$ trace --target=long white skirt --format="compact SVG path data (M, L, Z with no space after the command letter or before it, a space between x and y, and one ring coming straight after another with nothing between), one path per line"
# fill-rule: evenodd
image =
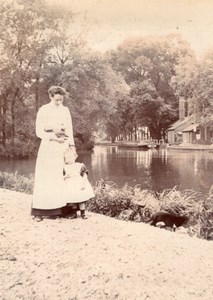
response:
M63 187L64 183L63 176L64 152L66 144L60 144L55 142L45 141L41 141L40 147L38 153L36 164L34 188L32 208L37 209L55 209L60 208L66 205L65 197L63 197Z

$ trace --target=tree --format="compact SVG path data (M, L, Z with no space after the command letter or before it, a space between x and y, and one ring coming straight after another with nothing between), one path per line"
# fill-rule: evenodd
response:
M194 115L196 121L205 127L213 127L213 120L212 116L213 110L213 74L213 51L211 50L198 62L194 56L190 59L185 59L181 60L179 64L176 68L176 75L172 78L171 83L178 97L183 97L187 101L189 114Z
M29 0L15 0L6 3L2 1L0 10L1 16L0 24L1 40L0 46L1 62L0 73L1 77L0 104L1 123L0 134L3 147L5 152L11 152L12 157L17 149L17 143L22 143L22 150L26 147L33 138L31 135L32 131L28 129L28 134L23 134L24 123L28 123L29 128L34 125L32 121L39 106L39 86L43 79L43 65L47 54L53 46L58 37L59 23L61 18L60 11L51 11L47 6L44 1L40 0L33 1ZM29 104L29 99L34 101L34 111Z
M73 117L75 135L81 144L88 143L93 138L93 134L98 130L98 124L102 123L102 128L104 127L109 135L113 138L114 134L113 132L118 126L115 119L117 101L127 92L127 87L121 76L117 75L105 59L96 53L92 53L91 51L85 51L81 54L80 50L74 60L73 58L72 64L68 64L63 68L63 72L60 79L62 83L70 93L70 101L68 105L71 109Z
M180 58L185 57L189 57L192 55L188 45L179 35L173 35L164 36L159 38L155 37L135 38L129 39L123 42L116 50L108 54L112 65L113 69L122 74L129 85L131 90L130 94L133 100L131 104L132 126L132 130L140 124L142 124L149 127L153 138L159 138L164 133L166 128L177 118L178 99L170 83L171 78L175 75L175 66L178 65Z
M200 121L201 125L205 127L209 127L213 130L213 49L211 49L211 50L207 52L203 59L201 60L197 77L197 89L195 90L195 94L194 98L195 98L194 104L196 115L196 116Z

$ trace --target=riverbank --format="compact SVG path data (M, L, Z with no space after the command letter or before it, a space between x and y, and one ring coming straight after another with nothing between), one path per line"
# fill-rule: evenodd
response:
M175 145L170 145L166 148L168 149L172 149L189 150L208 150L213 152L213 144L209 145L194 144L186 143L181 143L183 144Z
M108 141L101 141L103 142L99 142L95 145L104 146L111 146L124 147L128 148L149 149L156 148L156 146L153 142L153 144L151 144L144 142L131 142L127 141L119 142L112 143ZM164 148L171 149L190 150L206 150L213 151L213 144L210 145L185 143L184 143L176 145L162 144L161 145L157 144L157 148L161 148L166 149Z
M212 285L213 277L213 243L184 235L152 227L146 224L121 221L97 214L89 213L89 217L86 221L79 218L75 220L62 219L52 220L45 219L37 224L30 216L30 208L32 199L31 195L0 189L0 205L1 209L0 226L1 243L0 254L0 288L2 292L1 299L52 299L70 299L76 300L89 299L93 300L100 299L138 300L147 299L155 300L186 299L195 299L210 300L213 296L213 289Z
M142 142L126 141L122 141L111 143L113 142L106 141L102 141L104 142L99 142L94 145L101 146L112 146L122 148L126 148L139 149L143 149L147 150L152 148L150 144L146 142Z

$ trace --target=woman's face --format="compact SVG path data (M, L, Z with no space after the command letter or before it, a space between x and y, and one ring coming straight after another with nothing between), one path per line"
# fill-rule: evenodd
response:
M58 106L62 105L64 98L64 96L59 94L55 94L54 96L51 96L51 101L52 101L54 105Z

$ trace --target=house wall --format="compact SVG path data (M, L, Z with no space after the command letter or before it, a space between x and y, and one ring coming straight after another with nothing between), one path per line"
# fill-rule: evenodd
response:
M192 124L192 119L190 119L192 118L188 119L184 122L179 125L173 130L168 130L168 143L171 144L176 144L176 143L178 144L183 142L183 137L179 134L177 134L183 131L183 130L191 124Z
M200 130L200 135L201 141L203 141L207 143L213 143L213 130L209 128L203 128L203 126Z
M183 119L184 115L184 108L183 106L184 102L181 98L180 100L179 107L179 121L177 121L168 129L167 133L168 143L172 145L173 144L179 144L183 142L186 143L194 143L213 144L213 129L207 128L202 127L198 125L199 121L197 119L197 124L195 125L197 129L196 133L193 128L194 126L190 126L192 124L196 121L194 117L192 116ZM184 129L188 129L186 128L190 127L191 131L189 131L183 132Z
M191 132L183 132L183 143L193 143L193 141L194 141L196 137L193 131L189 131Z
M170 144L174 144L175 143L174 134L174 130L169 130L167 133L168 143Z

